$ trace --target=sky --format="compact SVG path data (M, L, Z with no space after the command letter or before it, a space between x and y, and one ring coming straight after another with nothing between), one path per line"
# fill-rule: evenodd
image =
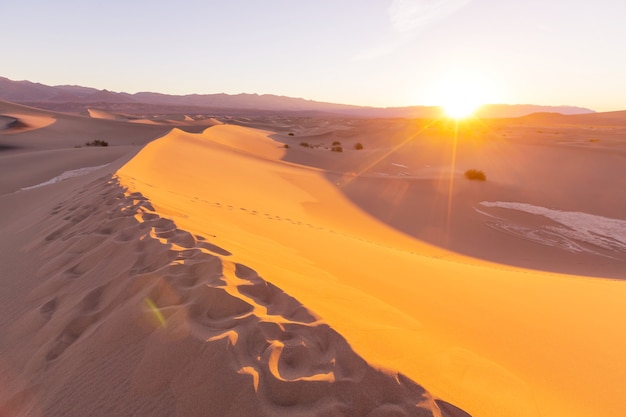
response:
M452 95L466 95L487 103L573 105L605 111L626 109L626 0L229 0L107 0L22 0L0 2L0 76L52 85L73 84L121 92L153 91L174 94L209 93L243 93L276 94L327 102L384 107L419 105L440 105Z

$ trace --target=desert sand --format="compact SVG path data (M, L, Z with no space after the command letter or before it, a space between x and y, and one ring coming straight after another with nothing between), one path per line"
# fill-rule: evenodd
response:
M624 350L626 254L626 124L621 113L597 118L552 116L480 121L457 126L449 122L393 119L361 120L275 117L206 119L149 120L144 123L94 110L90 117L59 114L2 103L0 115L24 121L25 128L7 125L0 133L2 181L0 185L2 287L0 309L0 414L13 416L102 415L277 415L560 416L619 415L626 407ZM471 168L485 170L486 182L466 180L462 173ZM107 148L81 146L94 138L109 141ZM337 140L343 152L330 151Z

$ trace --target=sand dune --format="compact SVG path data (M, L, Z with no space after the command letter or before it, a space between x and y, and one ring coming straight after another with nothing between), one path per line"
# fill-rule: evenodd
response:
M5 113L0 116L0 132L3 134L8 134L22 132L29 130L36 130L47 126L55 122L54 118L44 115L34 115L26 113L16 112L12 112L8 113Z
M253 268L318 314L349 340L350 344L370 362L401 370L439 395L478 416L533 416L538 414L579 416L616 413L625 406L619 382L626 371L617 356L626 346L626 339L616 332L624 323L624 286L619 282L525 271L470 259L416 241L373 219L341 194L340 187L323 172L284 163L278 160L246 154L213 141L212 127L201 136L175 132L151 144L119 171L122 183L149 196L157 211L174 219L186 231L215 234L215 242L233 253L233 258ZM242 129L223 125L222 131L234 134Z
M164 124L164 123L154 120L128 115L111 112L97 109L87 109L87 113L88 113L90 117L99 119L125 121L133 123L149 124L154 125Z
M43 183L68 171L107 164L123 157L128 158L138 151L142 145L166 133L176 125L169 122L155 125L136 124L121 120L94 119L87 117L40 110L5 102L0 102L0 115L11 116L28 124L27 128L0 130L0 164L5 174L0 177L0 194ZM178 126L193 131L200 131L215 123L209 120L202 120L192 123L185 123ZM107 141L109 147L86 147L85 144L94 140Z
M129 120L129 117L128 117L110 112L96 109L88 109L87 111L90 117L95 118L109 120Z
M87 112L91 118L129 122L130 123L153 125L179 127L196 127L205 128L209 126L222 124L222 122L210 117L200 116L195 118L187 115L165 115L139 116L128 114L118 113L97 109L87 109Z
M98 415L234 415L395 415L464 417L468 414L431 394L400 373L375 369L355 353L343 337L295 299L261 278L254 270L233 260L230 252L214 243L210 234L205 237L189 233L155 211L150 201L139 193L128 191L109 175L137 151L118 144L119 151L126 150L117 160L95 170L85 167L65 172L77 173L15 191L24 180L6 175L10 185L0 198L2 239L0 257L4 269L0 308L0 352L0 414L13 416ZM37 176L50 171L49 165L63 162L68 154L63 141L55 141L56 149L24 148L9 150L5 160L15 165L3 165L3 174L9 174L11 167L27 166L45 150L48 157L33 167ZM79 136L88 127L97 130L100 122L57 116ZM264 135L243 130L231 137L246 140L262 140ZM23 145L32 145L43 138L20 135ZM259 153L275 142L268 138L255 152ZM124 127L117 126L123 138Z
M449 128L428 122L395 120L229 119L238 125L201 126L201 121L180 121L180 127L197 133L175 129L156 141L169 127L24 110L23 114L52 117L56 122L40 129L0 136L3 186L0 195L0 260L3 266L0 319L0 414L22 416L115 415L303 415L400 415L466 417L464 410L476 417L619 415L626 408L622 354L626 349L623 281L598 277L624 277L621 229L609 225L601 237L590 221L622 225L623 145L615 131L586 126L563 131L563 127L497 123L470 130L457 143L457 165L451 168ZM577 252L522 236L528 229L538 237L561 235L594 249L601 238L602 250ZM584 160L592 174L578 187L554 170L553 160L565 152L569 158L560 168L574 170ZM463 181L463 168L480 166L489 174L487 184ZM73 148L85 139L110 139L110 149ZM105 164L97 170L54 182L62 173ZM588 276L543 273L539 269L582 271ZM522 175L530 160L541 175ZM345 152L330 152L332 141L341 141ZM0 114L11 114L16 108L4 103ZM517 259L537 270L512 266ZM300 147L302 140L317 146ZM579 233L562 232L559 225Z
M229 259L231 254L202 237L178 228L172 220L160 217L142 194L126 192L115 180L100 179L76 196L55 205L47 218L32 227L42 234L27 250L42 253L42 266L36 273L38 280L28 292L27 311L9 327L8 335L24 349L9 359L25 365L16 382L3 388L4 413L11 415L234 415L404 415L427 416L440 415L439 407L426 391L402 375L377 371L355 354L344 339L295 300L248 268ZM450 413L440 413L445 416L462 416L460 411L439 401ZM107 391L95 392L93 386L107 386ZM81 405L75 404L71 398L81 398Z
M7 116L0 116L0 131L3 130L9 129L10 127L16 123L17 119L13 117Z

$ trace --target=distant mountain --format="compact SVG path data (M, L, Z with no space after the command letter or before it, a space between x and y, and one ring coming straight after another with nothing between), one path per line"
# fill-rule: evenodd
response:
M546 113L535 113L516 119L519 122L523 124L533 123L540 124L557 124L580 125L607 126L624 126L626 123L626 111L614 111L610 112L591 113L569 114L561 114L552 112Z
M505 118L520 117L535 113L558 113L566 115L593 113L595 112L593 110L586 108L570 106L545 106L525 104L512 105L506 104L490 104L482 106L476 113L476 116L482 118Z
M0 77L0 98L4 99L8 101L12 101L20 103L32 100L40 101L63 100L72 98L72 96L66 97L62 89L48 86L42 84L29 82L30 81L13 81L6 78Z
M72 85L49 86L28 81L14 81L0 76L0 100L12 102L51 110L80 113L92 108L135 114L200 113L243 115L263 115L289 112L304 116L320 115L353 117L408 118L433 118L442 116L441 108L434 106L420 106L379 108L320 102L298 98L266 94L206 94L172 95L150 92L143 92L131 94ZM537 112L551 112L565 114L593 113L593 110L578 107L562 106L556 107L528 105L507 105L495 104L485 106L476 114L481 118L519 117Z

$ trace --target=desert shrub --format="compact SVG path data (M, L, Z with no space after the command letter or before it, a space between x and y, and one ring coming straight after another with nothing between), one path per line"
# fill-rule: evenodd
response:
M86 146L99 146L104 147L108 146L108 142L103 140L93 140L95 141L85 143Z
M338 141L334 141L332 144L332 146L339 146L342 144Z
M486 180L486 176L483 171L474 169L470 169L465 172L465 177L470 180L475 180L484 181Z
M310 145L306 142L302 142L301 141L300 146L305 147L310 147Z
M331 149L331 151L336 152L343 152L343 150L341 146L333 146Z
M361 150L363 149L363 145L360 143L356 143L354 147L357 150Z
M284 144L284 148L288 149L291 147L287 144Z
M293 132L289 132L288 135L290 136L294 136L294 133Z

